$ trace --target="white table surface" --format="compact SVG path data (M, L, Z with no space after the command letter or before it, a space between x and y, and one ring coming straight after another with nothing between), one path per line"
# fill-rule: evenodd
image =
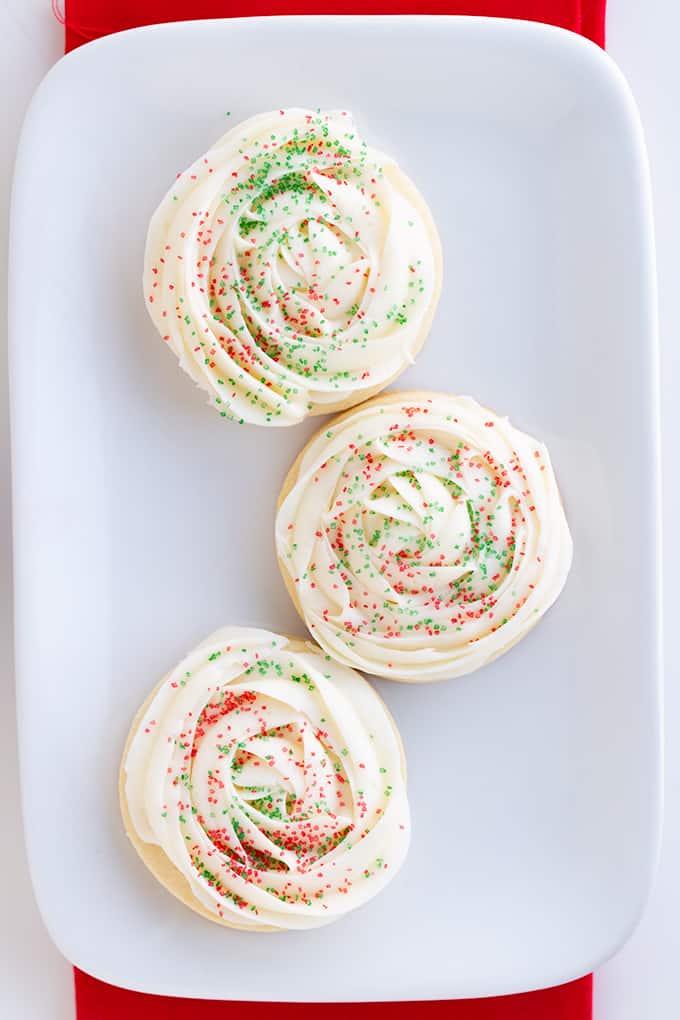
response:
M673 566L680 567L680 530L674 524L680 514L680 473L675 468L673 439L680 431L680 134L677 123L680 100L680 5L674 0L608 0L608 49L628 78L641 110L650 156L656 220L660 306L662 426L664 453L664 555L667 634L666 644L666 806L665 829L659 873L645 915L628 944L596 974L594 1020L671 1020L678 1015L677 965L680 958L680 815L680 742L672 739L680 729L680 645L673 642L674 614L678 607ZM0 881L0 1016L13 1020L74 1020L71 968L53 946L36 910L29 879L23 845L17 780L12 651L10 494L6 363L2 357L0 368L0 758L4 795ZM14 149L23 114L34 88L62 51L63 31L51 15L49 0L0 0L0 92L5 100L5 118L0 135L0 169L2 201L0 232L5 236ZM2 246L1 286L5 288L6 246Z

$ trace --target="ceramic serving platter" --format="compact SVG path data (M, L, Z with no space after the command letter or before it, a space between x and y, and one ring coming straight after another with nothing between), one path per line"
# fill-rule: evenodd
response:
M155 993L258 1000L380 1000L492 995L559 983L588 971L609 956L632 931L645 900L657 852L660 814L660 741L656 353L653 248L645 151L635 105L616 65L594 45L568 32L535 24L468 18L283 18L164 24L92 42L59 62L40 87L28 115L19 151L12 211L11 338L19 723L26 832L33 880L45 922L61 951L79 967L110 982ZM293 457L319 422L268 431L227 423L202 401L158 338L143 306L141 271L147 221L172 178L231 125L257 112L291 105L351 109L367 142L395 156L426 197L441 232L445 264L443 294L430 339L398 386L469 393L549 444L574 538L574 567L558 604L523 642L489 667L462 679L427 687L378 683L402 731L408 758L414 836L407 864L384 893L356 913L322 930L261 936L221 929L187 910L151 878L124 837L116 800L119 757L133 712L162 674L203 637L226 622L303 633L275 565L272 522L278 489Z

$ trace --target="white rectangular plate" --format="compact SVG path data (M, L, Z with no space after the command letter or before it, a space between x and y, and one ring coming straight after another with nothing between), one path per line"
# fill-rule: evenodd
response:
M414 18L279 18L166 25L102 39L61 60L39 89L24 128L13 201L11 346L15 485L17 661L25 822L32 873L44 920L62 952L81 968L113 983L157 993L258 1000L378 1000L490 995L563 982L599 965L629 935L643 907L657 851L660 809L656 384L653 254L644 146L633 102L618 70L599 49L571 33L526 23L480 19ZM573 570L559 603L518 647L474 676L433 686L379 685L402 731L407 749L414 832L408 863L384 894L342 922L318 931L262 936L220 929L187 910L152 880L125 839L117 807L117 767L130 719L147 692L184 652L219 625L238 622L293 633L302 631L278 574L273 551L273 507L286 468L319 421L291 429L240 428L220 419L181 373L147 318L140 288L147 220L172 178L232 124L259 111L293 105L351 109L367 141L395 156L426 196L442 234L445 256L444 293L429 342L398 386L468 392L549 444L576 544Z

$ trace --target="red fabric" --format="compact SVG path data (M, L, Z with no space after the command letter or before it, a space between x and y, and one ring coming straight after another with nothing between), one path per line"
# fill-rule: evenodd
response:
M324 14L393 14L417 12L421 14L462 14L507 17L545 22L578 32L604 47L605 0L113 0L65 0L66 52L104 34L152 23L222 17L319 13L321 7ZM492 998L412 1003L404 1002L357 1005L333 1004L320 1007L329 1020L409 1020L414 1013L430 1020L592 1020L592 976L587 976L571 983L541 991ZM142 994L109 985L76 969L75 976L77 1020L193 1020L232 1020L234 1003L192 1000ZM310 1020L320 1010L316 1005L250 1003L236 1007L251 1020Z
M207 18L288 14L401 14L416 12L422 14L458 14L496 16L539 21L556 25L582 34L604 47L605 0L115 0L109 3L102 0L66 0L66 52L94 38L120 30L153 23Z
M590 976L554 988L504 997L445 1001L356 1004L331 1004L305 1006L281 1003L229 1003L210 1000L190 1000L136 993L106 984L77 970L75 976L77 1020L233 1020L235 1005L239 1016L252 1020L309 1020L320 1014L327 1020L408 1020L414 1017L424 1020L591 1020L592 980Z

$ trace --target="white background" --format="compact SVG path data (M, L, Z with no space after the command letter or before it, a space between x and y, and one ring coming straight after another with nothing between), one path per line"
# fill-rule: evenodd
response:
M678 1015L676 967L680 952L680 926L674 923L680 908L680 744L672 739L680 724L680 692L674 683L680 664L680 646L674 642L674 565L680 562L680 532L673 526L680 510L680 478L674 469L673 439L680 425L680 258L680 133L676 125L680 94L680 62L677 51L680 10L674 0L609 0L608 49L626 74L640 107L649 149L655 205L660 296L662 427L664 450L664 559L667 632L666 649L666 819L660 870L645 917L626 947L595 976L595 1020L664 1020ZM0 774L3 778L2 861L0 872L0 1015L11 1020L73 1020L72 970L53 947L37 913L26 868L17 789L11 630L11 547L6 365L0 361L0 565ZM36 85L63 50L63 29L52 19L48 0L0 0L0 35L4 50L0 64L0 89L6 103L6 118L0 138L0 174L2 178L2 230L5 234L10 182L16 139L25 108ZM4 288L5 266L0 271Z

